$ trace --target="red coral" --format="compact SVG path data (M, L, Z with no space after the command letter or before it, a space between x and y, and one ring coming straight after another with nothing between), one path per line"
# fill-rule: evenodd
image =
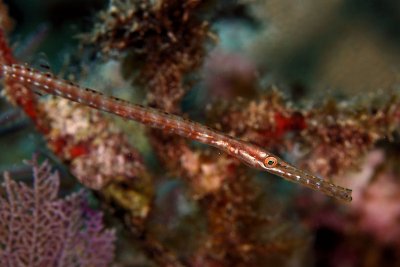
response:
M22 108L26 114L30 117L35 124L38 129L44 134L48 132L48 126L46 120L46 114L42 113L38 108L37 100L35 95L32 89L28 88L19 83L7 78L5 80L5 89L6 95L10 101L12 103ZM0 62L4 64L10 65L16 63L16 61L9 46L3 29L0 29Z

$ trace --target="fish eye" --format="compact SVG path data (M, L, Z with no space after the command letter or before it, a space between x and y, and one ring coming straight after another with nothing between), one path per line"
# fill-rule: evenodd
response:
M264 163L266 167L275 167L277 164L278 163L277 158L273 157L274 156L270 156L266 158L265 157Z

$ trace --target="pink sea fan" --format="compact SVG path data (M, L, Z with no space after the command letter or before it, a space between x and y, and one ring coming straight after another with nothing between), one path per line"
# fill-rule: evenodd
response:
M5 197L0 195L0 266L27 266L31 267L42 266L78 267L97 266L109 266L114 256L114 245L115 235L114 230L105 229L102 223L102 213L91 210L85 206L85 195L83 191L71 195L63 199L57 199L59 188L59 176L57 172L51 172L51 166L47 161L40 165L33 159L33 173L34 179L32 188L21 182L16 182L5 172L3 186L6 193Z

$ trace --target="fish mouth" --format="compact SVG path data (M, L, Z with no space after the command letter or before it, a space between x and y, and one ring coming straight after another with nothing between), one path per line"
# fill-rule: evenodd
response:
M333 197L341 201L351 202L352 198L351 194L353 190L336 185L333 183L313 175L297 168L287 163L280 162L277 166L272 168L269 168L266 170L289 181L297 183L317 191Z

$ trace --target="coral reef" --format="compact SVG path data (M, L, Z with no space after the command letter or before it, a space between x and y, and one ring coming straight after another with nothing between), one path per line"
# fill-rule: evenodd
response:
M354 202L345 205L299 186L293 186L243 165L236 157L161 130L145 128L102 113L92 103L87 106L37 92L39 79L23 80L10 76L3 77L0 107L0 143L11 162L21 154L30 155L33 151L53 160L65 179L60 180L47 163L40 165L33 160L34 177L33 188L26 186L26 168L0 161L0 170L10 170L5 176L0 199L0 265L43 266L357 266L396 266L400 264L398 220L400 215L398 207L400 192L398 163L400 103L396 89L398 81L398 4L390 1L286 1L140 0L30 1L0 1L0 66L29 63L44 70L42 77L62 83L56 76L94 89L176 115L177 120L190 118L232 136L263 148L316 175L354 190ZM29 62L43 50L55 67ZM92 189L91 198L81 191L60 199L57 194L67 195L71 188ZM97 203L102 212L90 209L87 200ZM102 224L103 220L117 230L106 230ZM49 237L48 228L55 229Z

